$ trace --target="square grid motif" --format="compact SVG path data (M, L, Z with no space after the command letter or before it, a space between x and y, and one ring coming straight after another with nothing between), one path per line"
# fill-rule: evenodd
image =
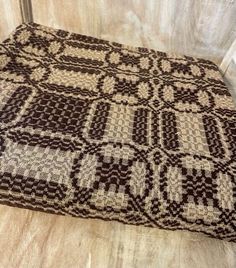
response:
M22 118L22 124L25 126L31 126L35 128L39 128L45 130L51 130L57 132L62 132L66 134L73 134L77 136L81 135L86 118L89 108L89 104L85 101L78 98L68 97L61 95L57 95L49 93L43 92L37 95L31 105L28 109L25 114Z

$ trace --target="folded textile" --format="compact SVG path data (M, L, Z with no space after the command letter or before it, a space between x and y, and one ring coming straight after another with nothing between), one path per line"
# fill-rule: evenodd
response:
M59 214L119 221L124 223L162 228L172 230L186 230L204 233L210 236L236 242L236 109L231 96L223 81L217 66L210 61L160 52L145 48L136 48L87 36L54 29L33 23L20 25L0 46L0 203Z

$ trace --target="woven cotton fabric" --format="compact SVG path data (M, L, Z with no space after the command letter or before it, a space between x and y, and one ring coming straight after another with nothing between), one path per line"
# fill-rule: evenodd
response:
M223 81L217 66L210 61L160 52L144 48L136 48L31 23L21 25L0 46L0 203L66 215L119 221L124 223L176 230L187 230L201 232L214 237L236 242L236 110L231 96Z

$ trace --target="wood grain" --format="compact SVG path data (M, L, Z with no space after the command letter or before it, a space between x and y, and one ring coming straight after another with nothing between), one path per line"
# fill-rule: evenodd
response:
M76 267L87 268L119 268L146 267L150 268L154 267L163 268L207 268L211 267L218 268L232 268L236 267L236 244L208 238L202 235L191 233L178 231L174 232L161 230L154 228L131 226L114 222L107 222L99 220L92 220L52 215L44 213L8 207L4 206L0 206L0 213L1 217L0 226L0 267L8 268L23 267L21 268L29 267L58 268L63 267L72 268Z
M0 41L4 40L21 22L21 15L19 1L17 0L0 0Z
M68 30L123 43L136 46L143 46L164 51L172 51L183 54L211 59L219 64L223 58L224 55L236 37L236 1L218 0L115 0L95 0L91 1L79 0L32 0L33 11L35 21L39 23Z
M236 104L236 38L233 43L225 55L220 65L220 69L223 75L225 82L227 85L235 101L235 106Z
M25 23L33 22L32 9L31 0L18 0L20 5L21 11L22 22Z
M235 101L235 106L236 104L236 61L235 63L231 57L231 60L228 65L227 69L224 75L225 81Z
M224 74L228 71L227 70L233 59L233 55L234 57L236 54L236 39L235 39L231 46L227 51L220 65L220 68L223 74L226 75Z

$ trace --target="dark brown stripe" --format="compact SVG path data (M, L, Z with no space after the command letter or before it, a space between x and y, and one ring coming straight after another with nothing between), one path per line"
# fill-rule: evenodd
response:
M103 65L103 61L100 61L91 59L87 59L82 57L68 56L62 55L61 57L60 55L60 60L67 62L78 63L82 65L82 64L91 65L89 64L96 65Z
M89 134L90 138L95 139L102 139L104 134L108 117L110 108L110 104L102 102L97 104L96 110L94 114L89 132Z
M159 145L159 136L160 138L159 134L160 136L159 129L159 116L155 113L153 111L152 116L152 134L151 132L152 140L152 144L155 146Z
M67 45L78 48L90 49L96 51L108 51L109 49L109 47L105 46L101 45L103 44L95 43L85 43L72 41L68 40L66 43L66 45Z
M178 150L179 146L179 145L177 130L176 115L172 112L167 112L167 111L162 113L162 123L163 141L164 147L169 150Z
M46 197L48 201L49 200L53 200L57 199L60 200L64 200L66 196L67 190L67 186L55 182L49 181L39 180L35 180L35 179L30 177L26 177L16 174L17 175L13 175L10 173L2 173L4 174L0 174L0 189L4 191L10 191L13 193L20 193L23 195L27 196L31 196L35 195L35 197L40 198Z
M232 154L232 156L236 158L236 121L225 121L224 125L225 133L227 138L227 142L229 145L230 150Z
M147 141L148 132L147 134L148 109L142 108L140 108L136 110L134 116L134 121L132 137L133 141L139 144L144 145L148 145L148 139Z
M215 157L223 158L224 156L224 151L223 147L219 133L218 127L217 126L217 122L213 117L204 115L206 116L203 116L203 121L205 132L206 137L208 145L209 150L211 155Z
M47 136L47 135L42 136L38 134L31 134L27 132L15 131L10 131L7 137L11 139L13 141L19 144L33 146L39 146L43 148L51 147L49 148L52 149L59 149L65 151L72 151L72 152L79 148L80 148L81 144L79 142L68 139L56 137Z

